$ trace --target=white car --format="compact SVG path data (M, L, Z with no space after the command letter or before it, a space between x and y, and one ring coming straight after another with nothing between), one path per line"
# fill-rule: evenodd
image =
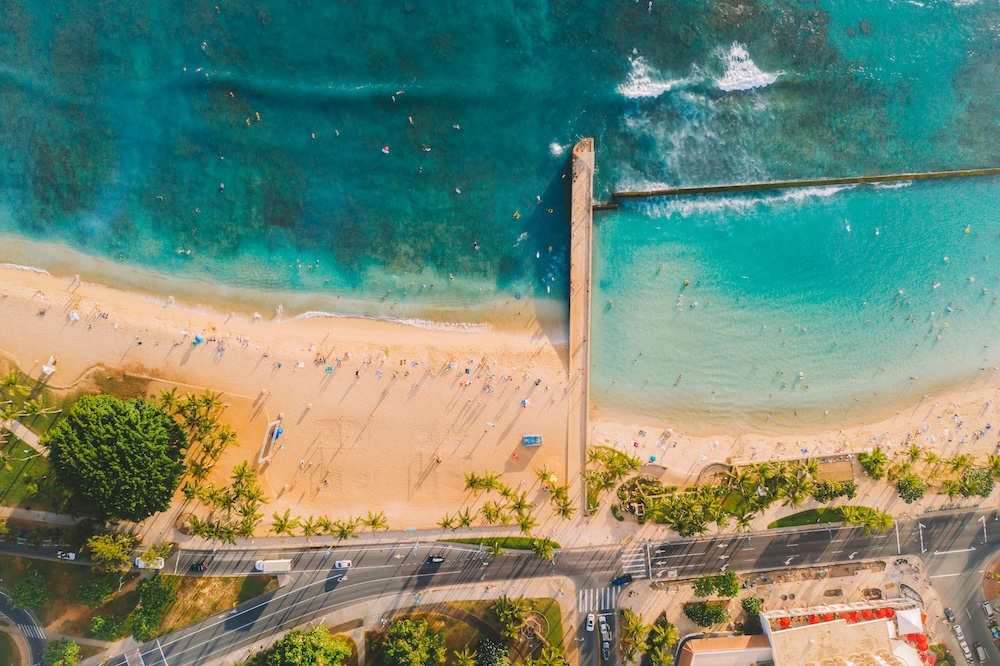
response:
M335 564L335 568L340 569L348 568L352 567L352 560L338 560Z
M587 615L586 626L586 630L591 633L595 627L595 615L592 613Z
M164 568L165 564L164 558L160 557L155 558L150 562L145 561L140 557L135 558L135 566L140 569L153 569L158 570Z
M964 632L959 624L953 625L953 629L955 633L957 638L961 641L965 639Z
M72 561L76 559L76 553L72 552L58 551L56 556L59 559L69 560Z

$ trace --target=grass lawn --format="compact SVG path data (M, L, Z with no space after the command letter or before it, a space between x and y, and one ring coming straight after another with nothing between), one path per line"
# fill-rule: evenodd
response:
M0 632L0 665L5 666L9 664L17 664L22 663L19 652L12 638L6 633Z
M528 598L524 600L536 611L543 614L548 622L549 630L546 639L552 645L561 646L563 635L563 630L561 622L561 611L558 601L552 598ZM490 609L494 600L466 600L448 602L448 604L465 611L480 618L488 624L499 633L503 629Z
M837 523L843 521L843 516L839 509L835 508L830 509L824 508L818 508L804 511L787 516L773 522L768 525L769 529L817 524ZM862 514L873 511L873 509L866 507L857 507Z
M9 591L31 569L38 569L47 583L51 599L43 608L34 610L42 625L51 631L72 636L87 637L86 631L91 625L91 618L97 615L127 615L138 604L138 593L134 591L134 581L136 574L127 574L123 593L104 606L93 609L74 601L78 586L92 574L91 568L63 562L40 560L0 554L0 575L3 579L3 587ZM117 590L118 576L111 576Z
M485 548L497 541L503 549L514 550L531 550L535 537L519 536L509 536L507 537L475 537L443 539L440 541L478 545L482 544ZM553 542L553 548L557 548L562 547L557 543Z
M161 635L184 627L202 620L209 616L254 598L277 587L277 578L273 576L219 577L194 577L166 575L165 578L173 583L178 591L178 598L167 610L159 629Z
M8 433L8 441L3 450L10 460L10 470L0 464L0 504L8 506L50 511L58 511L64 503L63 492L55 486L55 476L50 470L47 458L25 444L19 439ZM33 493L28 491L37 490Z

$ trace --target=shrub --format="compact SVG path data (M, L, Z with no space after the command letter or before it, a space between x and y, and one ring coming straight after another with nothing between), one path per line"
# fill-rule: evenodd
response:
M897 491L900 498L904 500L907 504L920 500L924 495L928 487L927 483L914 473L908 473L900 478L897 483Z
M990 470L982 468L969 468L963 471L961 478L961 494L966 497L978 496L983 498L987 497L992 493L994 486L994 480L991 475Z
M720 602L702 602L685 604L684 609L684 614L699 626L704 627L708 627L717 624L728 622L730 618L725 608L725 604Z
M882 448L875 448L871 453L867 452L859 453L858 460L864 471L868 476L876 480L882 479L885 474L888 459Z
M840 482L842 481L824 481L816 484L812 493L812 497L817 501L823 503L827 503L841 497L845 497L849 500L855 498L857 491L857 484L852 481Z
M168 606L176 600L177 594L177 587L164 577L157 575L152 578L140 581L138 587L140 598L139 605L130 617L131 630L133 635L141 642L149 641L156 637L161 622Z
M112 615L104 617L100 616L96 616L92 618L92 624L90 630L91 635L98 639L112 642L120 640L129 634L129 625L128 618Z
M319 625L307 630L293 630L266 650L255 654L240 666L339 666L345 663L352 653L352 646L342 638L331 635L326 625Z
M60 639L46 644L43 656L43 664L46 666L75 666L78 664L80 655L80 646L75 642L65 639Z
M704 575L696 578L694 585L694 595L701 597L707 597L712 595L715 589L714 577L709 575Z

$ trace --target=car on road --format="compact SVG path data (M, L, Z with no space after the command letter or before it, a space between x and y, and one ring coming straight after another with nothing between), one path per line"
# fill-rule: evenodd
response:
M945 608L944 611L946 617L949 623L955 623L956 619L954 612L949 608Z
M72 552L58 551L56 555L59 559L69 560L71 561L76 559L76 553Z
M352 560L338 560L335 564L335 568L339 569L352 568Z
M426 561L428 563L432 563L436 564L444 562L444 558L440 556L429 556Z
M989 601L983 601L980 605L987 617L992 621L995 615L994 610Z
M164 557L157 557L148 562L143 560L141 556L135 559L135 566L140 569L152 569L156 570L163 569L165 565Z
M203 561L195 562L195 563L191 564L190 569L193 571L202 572L206 571L207 567L207 562Z
M612 580L611 585L615 587L625 585L633 581L633 576L627 573L623 575Z
M969 664L974 664L974 659L971 651L966 641L961 641L960 646L966 659Z
M587 615L586 626L586 630L591 633L595 627L595 614L591 613Z
M957 638L961 641L965 639L964 632L959 624L953 625L953 629Z
M602 652L602 656L605 661L608 661L610 658L610 641L604 641L601 648Z
M608 623L604 616L599 616L599 622L600 634L603 641L611 641L612 637Z
M980 663L984 663L988 660L988 656L986 652L981 643L978 642L973 645L978 659L979 659Z

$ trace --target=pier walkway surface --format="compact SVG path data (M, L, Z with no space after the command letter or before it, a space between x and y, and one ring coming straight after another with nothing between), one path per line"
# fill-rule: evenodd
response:
M586 449L589 431L589 346L591 315L591 284L593 177L595 161L593 138L583 138L575 145L572 156L571 237L569 323L569 351L570 399L567 434L567 479L573 478L571 471L574 460L579 462L581 479L586 467ZM584 507L586 508L586 484L582 482Z
M781 181L668 188L638 191L621 191L612 193L612 199L634 198L746 192L779 189L865 184L958 178L969 177L1000 176L1000 168L993 167L978 169L908 173L832 178L823 178Z

